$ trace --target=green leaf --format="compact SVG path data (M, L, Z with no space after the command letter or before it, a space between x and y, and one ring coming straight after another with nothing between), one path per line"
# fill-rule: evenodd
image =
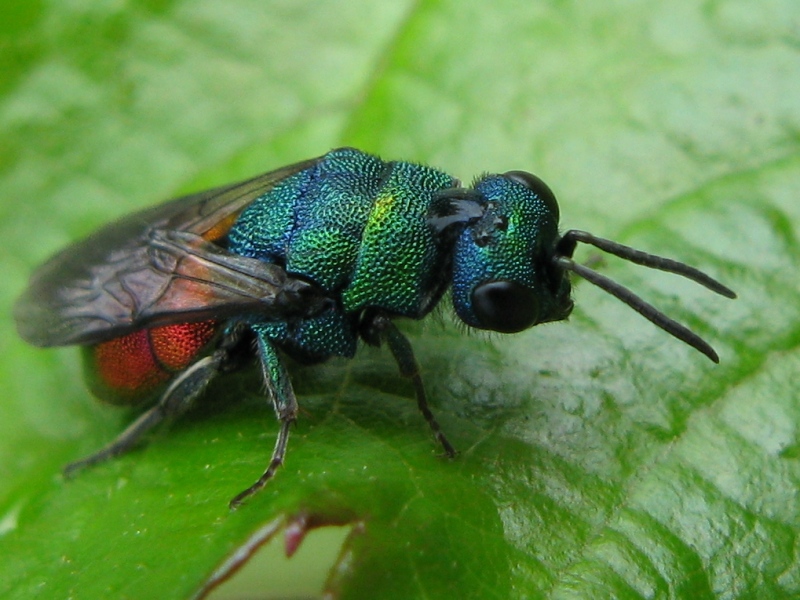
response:
M607 259L596 267L697 331L718 349L722 364L715 366L588 283L577 283L572 319L511 336L466 333L448 315L400 324L414 345L433 408L460 456L443 459L387 350L363 349L354 360L290 369L303 411L290 440L287 463L268 487L233 514L226 503L266 467L277 427L254 370L220 379L198 410L154 435L146 446L64 482L59 467L112 439L134 415L94 403L82 386L76 349L38 351L18 340L10 318L2 320L0 382L0 597L189 598L225 569L236 550L275 540L243 596L268 598L329 593L340 598L779 598L800 596L800 456L798 239L800 172L800 5L791 0L700 2L677 0L586 2L245 2L228 3L139 0L125 3L10 3L0 24L0 251L6 282L0 291L0 307L7 316L33 268L53 252L115 217L182 192L228 182L344 145L439 166L465 179L485 171L532 170L550 183L560 200L563 228L581 228L707 269L740 294L733 303L676 277ZM282 558L281 539L293 548L311 530L293 559Z

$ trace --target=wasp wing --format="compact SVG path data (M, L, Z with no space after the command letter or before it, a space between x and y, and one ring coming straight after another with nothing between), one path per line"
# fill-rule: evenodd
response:
M14 315L19 333L27 341L38 346L51 346L94 343L122 335L142 327L219 318L254 311L271 318L310 315L322 308L326 300L321 290L312 284L291 277L279 266L231 253L215 242L224 238L238 216L251 202L271 189L280 181L317 163L318 158L287 166L243 182L179 198L132 215L111 224L55 255L32 275L29 286L14 306Z

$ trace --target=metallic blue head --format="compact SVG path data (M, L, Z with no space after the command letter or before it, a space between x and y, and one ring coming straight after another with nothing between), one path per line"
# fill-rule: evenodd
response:
M470 326L505 333L518 332L540 323L565 319L574 307L570 295L570 282L566 271L554 259L559 238L558 230L559 210L555 197L546 184L530 173L512 171L501 175L488 175L478 179L470 190L465 190L464 197L452 200L461 219L451 216L451 220L465 223L456 240L453 253L453 270L452 291L454 308L460 319Z

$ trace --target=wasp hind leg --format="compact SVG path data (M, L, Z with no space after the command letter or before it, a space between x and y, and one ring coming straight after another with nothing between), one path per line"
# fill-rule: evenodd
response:
M238 334L226 336L218 349L211 354L195 362L179 374L172 382L159 399L158 403L141 415L132 423L113 441L96 452L84 458L66 465L63 469L64 476L69 478L80 470L126 453L139 443L143 436L166 419L176 418L188 411L214 378L220 372L229 370L233 350L239 338Z

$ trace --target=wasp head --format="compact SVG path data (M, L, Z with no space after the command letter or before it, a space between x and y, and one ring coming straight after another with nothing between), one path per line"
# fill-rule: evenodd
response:
M544 322L562 320L570 314L573 304L570 298L570 283L567 273L554 259L558 237L559 209L553 193L544 182L529 173L518 171L511 171L501 175L487 175L478 179L471 188L452 201L457 207L449 217L441 217L440 224L459 222L463 225L454 243L452 291L454 308L460 319L470 326L505 333L518 332Z

